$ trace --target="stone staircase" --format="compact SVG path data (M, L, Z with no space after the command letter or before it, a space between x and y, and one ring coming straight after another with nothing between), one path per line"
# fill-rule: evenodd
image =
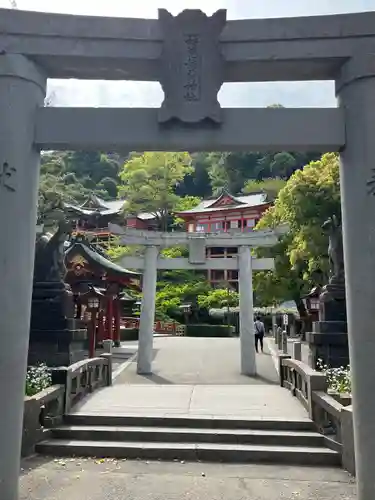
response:
M64 425L48 431L49 438L37 445L37 453L53 456L75 456L162 460L172 460L241 463L265 463L331 466L340 464L340 454L326 447L324 437L315 430L313 423L307 420L272 420L224 419L197 417L156 417L114 416L71 414L65 417Z

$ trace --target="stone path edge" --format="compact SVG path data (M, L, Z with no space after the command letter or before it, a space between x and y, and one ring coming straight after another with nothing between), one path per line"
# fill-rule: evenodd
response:
M131 366L131 365L137 357L138 355L138 351L137 351L131 355L126 361L119 366L115 372L113 372L112 379L114 382L118 376Z
M265 338L265 342L267 343L267 347L268 347L271 354L274 365L277 372L279 375L279 370L278 353L274 346L273 339L271 338Z

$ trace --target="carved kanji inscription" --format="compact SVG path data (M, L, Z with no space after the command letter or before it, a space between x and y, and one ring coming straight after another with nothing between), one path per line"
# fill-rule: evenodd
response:
M16 168L9 165L8 162L4 162L0 167L0 188L4 189L11 192L15 192L16 190L16 172L17 174Z
M226 10L218 10L211 18L199 10L186 10L174 18L167 10L159 9L159 18L164 38L163 45L160 82L164 91L165 97L159 113L159 122L164 123L174 119L189 123L198 123L207 118L216 123L221 123L221 109L217 97L219 91L224 80L224 62L220 50L219 37L226 23Z

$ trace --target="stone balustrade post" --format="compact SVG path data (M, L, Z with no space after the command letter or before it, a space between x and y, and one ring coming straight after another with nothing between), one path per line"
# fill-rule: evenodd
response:
M108 367L106 384L108 385L106 386L111 386L113 381L113 354L111 353L104 353L99 356L107 360Z
M301 361L302 359L302 343L299 341L297 341L292 343L292 358L296 360Z
M110 339L106 339L104 340L103 341L103 347L104 353L107 353L111 354L113 350L113 341Z
M283 347L283 343L282 345L283 339L282 331L281 327L278 327L277 330L277 346L279 351L281 351Z
M284 354L288 354L288 338L286 330L285 329L282 333L282 351Z

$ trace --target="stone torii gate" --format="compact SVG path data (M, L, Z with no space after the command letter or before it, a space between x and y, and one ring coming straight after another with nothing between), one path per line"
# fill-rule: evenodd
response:
M275 230L257 231L250 233L212 233L208 234L179 232L173 233L162 233L151 231L124 230L117 225L110 225L111 232L119 236L123 245L141 245L145 247L145 257L122 257L121 264L126 268L143 269L143 294L139 332L139 347L137 363L137 372L143 374L152 374L153 340L153 332L155 312L155 301L157 274L157 269L194 269L198 270L219 269L235 269L239 271L240 321L240 346L241 372L246 375L252 376L256 375L256 362L254 340L254 323L252 274L253 270L265 270L274 268L274 258L255 259L251 255L251 247L274 246L277 242L279 237L287 228ZM206 247L239 247L239 255L232 258L206 258ZM189 247L189 258L162 258L159 254L160 249L181 244Z
M160 10L159 20L108 18L62 15L0 9L0 229L1 233L0 260L0 331L3 349L0 353L0 388L7 401L0 408L0 500L17 500L23 402L31 299L40 149L126 151L158 150L217 151L253 150L340 151L344 250L349 340L352 378L358 500L372 500L375 496L373 461L375 450L375 429L373 387L375 376L375 337L373 333L375 294L375 171L375 12L302 18L238 20L226 22L224 10L209 18L199 11L186 11L176 17ZM66 78L114 80L159 81L166 93L162 109L43 108L47 78ZM339 107L330 109L220 109L216 95L223 82L282 81L302 81L307 80L335 80Z

